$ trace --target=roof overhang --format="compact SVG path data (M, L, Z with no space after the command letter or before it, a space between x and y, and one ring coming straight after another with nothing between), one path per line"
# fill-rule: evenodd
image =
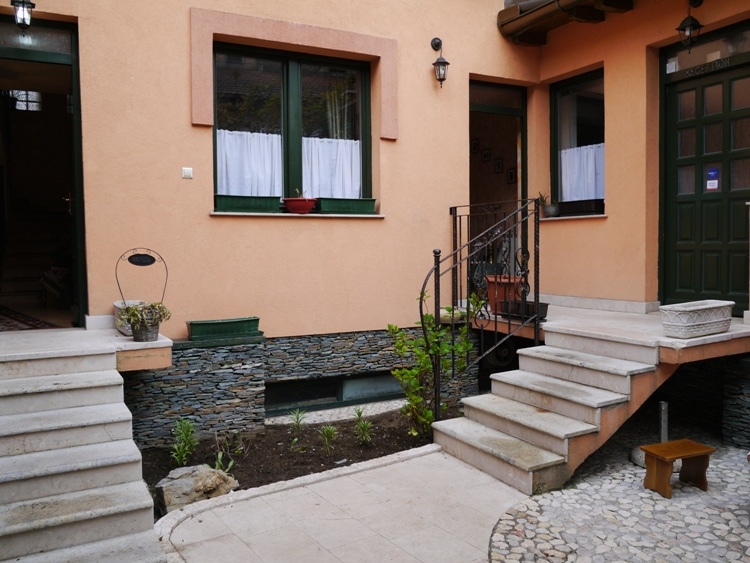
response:
M604 21L607 12L625 12L633 9L633 0L522 0L516 5L505 8L498 13L497 24L502 35L521 45L537 46L546 44L546 33L573 21L585 23L598 23Z

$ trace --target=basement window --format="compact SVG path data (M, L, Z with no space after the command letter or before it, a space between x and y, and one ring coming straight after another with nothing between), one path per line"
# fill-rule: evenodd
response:
M342 377L328 377L312 379L277 381L266 381L265 406L266 416L276 416L285 415L296 409L311 411L403 398L404 394L399 384L389 372L376 372L371 374Z

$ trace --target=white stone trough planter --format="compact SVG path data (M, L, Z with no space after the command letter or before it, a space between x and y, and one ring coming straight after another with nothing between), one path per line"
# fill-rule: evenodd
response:
M670 305L660 307L663 328L666 336L677 338L691 338L719 333L727 331L731 323L731 311L735 303L731 301L709 300L702 300L692 302Z

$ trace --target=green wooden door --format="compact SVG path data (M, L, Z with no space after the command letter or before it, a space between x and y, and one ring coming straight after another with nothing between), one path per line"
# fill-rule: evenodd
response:
M734 315L741 315L748 307L748 210L746 202L750 201L750 65L735 70L667 85L665 105L665 164L663 250L663 280L662 303L668 304L705 299L719 299L735 301Z

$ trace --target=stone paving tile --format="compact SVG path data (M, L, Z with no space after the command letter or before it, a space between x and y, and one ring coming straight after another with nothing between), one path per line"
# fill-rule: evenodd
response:
M735 561L750 562L750 465L746 459L747 451L723 444L720 440L692 429L677 429L670 432L670 439L686 436L718 448L712 456L707 473L708 492L680 482L676 473L672 476L673 498L667 499L643 487L645 469L631 462L630 454L637 445L658 442L658 436L631 428L613 438L582 465L564 489L528 498L501 516L494 529L490 543L490 561L576 562L581 563L616 561L682 562L687 561L721 563Z

